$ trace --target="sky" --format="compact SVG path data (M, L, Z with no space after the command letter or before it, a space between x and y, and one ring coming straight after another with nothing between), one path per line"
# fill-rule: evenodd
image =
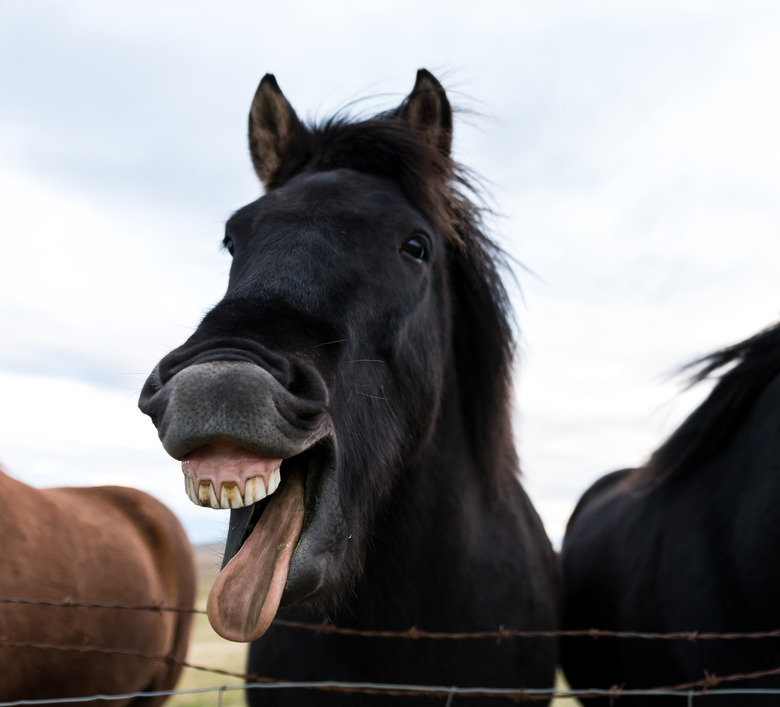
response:
M777 321L780 309L780 4L750 0L602 0L375 1L199 2L2 0L0 14L0 461L11 474L35 486L122 483L149 491L175 509L195 543L223 539L228 513L197 508L186 499L179 464L164 453L150 421L137 410L138 392L157 360L184 340L225 290L230 257L219 248L226 217L261 194L246 146L246 115L258 81L270 71L301 117L317 119L353 102L361 115L393 107L412 89L417 68L426 67L441 80L457 108L454 156L482 177L493 209L492 233L514 260L512 292L519 328L515 423L525 484L556 545L575 502L592 481L612 469L641 464L706 394L706 385L685 393L677 371L685 362L740 340Z

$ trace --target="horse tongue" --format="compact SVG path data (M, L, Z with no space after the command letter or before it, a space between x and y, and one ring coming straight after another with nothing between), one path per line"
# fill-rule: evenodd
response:
M263 635L276 615L286 582L292 556L303 525L304 490L302 473L296 470L287 474L277 492L271 496L266 508L246 541L217 577L207 600L207 612L210 623L217 633L228 640L244 642L252 641Z

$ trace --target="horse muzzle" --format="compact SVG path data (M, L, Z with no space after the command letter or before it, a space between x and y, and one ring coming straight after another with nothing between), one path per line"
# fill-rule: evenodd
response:
M310 374L316 385L309 381L305 398L286 389L271 373L253 363L240 361L216 361L196 364L184 368L163 384L156 369L149 378L141 394L138 407L154 421L164 448L175 459L182 460L203 446L218 442L229 442L269 459L293 457L311 447L331 431L330 419L327 413L327 391L323 383Z
M223 567L209 601L209 617L216 631L228 639L242 641L253 640L264 632L281 604L295 603L314 593L321 586L335 547L332 540L346 536L339 502L335 436L327 409L327 388L313 368L295 377L296 385L284 386L276 377L254 362L232 360L197 363L182 368L163 383L157 368L146 382L139 403L141 410L152 417L166 452L182 462L188 495L198 505L232 509Z

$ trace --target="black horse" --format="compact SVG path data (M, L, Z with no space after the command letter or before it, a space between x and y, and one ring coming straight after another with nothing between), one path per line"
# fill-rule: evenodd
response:
M152 417L166 451L183 462L188 492L197 503L232 509L223 569L207 603L214 630L232 640L251 641L249 672L282 680L326 680L492 687L552 687L558 650L552 639L415 640L323 634L272 623L276 617L364 630L470 632L501 627L546 631L558 625L557 563L539 519L520 483L510 424L512 337L506 294L499 277L502 254L481 228L481 215L465 178L450 156L452 112L443 88L431 74L421 69L412 93L395 109L358 123L339 116L317 126L303 125L270 74L260 82L249 116L251 158L267 193L229 218L223 245L234 255L227 292L186 343L162 359L143 389L139 406ZM299 690L250 691L251 704L362 704L361 697ZM362 697L366 704L398 704L398 697Z
M780 324L700 361L696 382L725 367L730 366L704 401L642 468L612 473L598 481L583 496L569 521L562 553L566 592L564 625L568 629L598 629L647 632L761 632L780 628L780 523ZM674 640L570 638L563 642L562 663L569 681L577 688L622 686L636 689L674 685L780 668L779 640ZM709 681L707 705L777 704L780 696L717 696L717 689L780 687L780 676L740 681ZM666 705L664 697L621 699L620 704Z

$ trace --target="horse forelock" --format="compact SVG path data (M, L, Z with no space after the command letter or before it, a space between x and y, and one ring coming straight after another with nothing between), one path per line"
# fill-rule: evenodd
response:
M411 202L431 219L451 243L461 244L460 221L473 215L478 210L470 208L470 201L463 198L455 186L461 179L459 166L446 154L427 142L423 134L409 126L394 110L365 120L353 121L339 114L319 125L310 126L310 158L306 166L316 171L346 168L390 178L399 184ZM458 208L461 203L466 209Z
M711 378L718 372L725 370L706 399L654 453L640 474L644 478L658 479L680 477L688 474L715 456L730 442L758 398L774 378L780 374L780 322L737 344L724 348L689 364L682 370L695 370L689 385L693 386Z

